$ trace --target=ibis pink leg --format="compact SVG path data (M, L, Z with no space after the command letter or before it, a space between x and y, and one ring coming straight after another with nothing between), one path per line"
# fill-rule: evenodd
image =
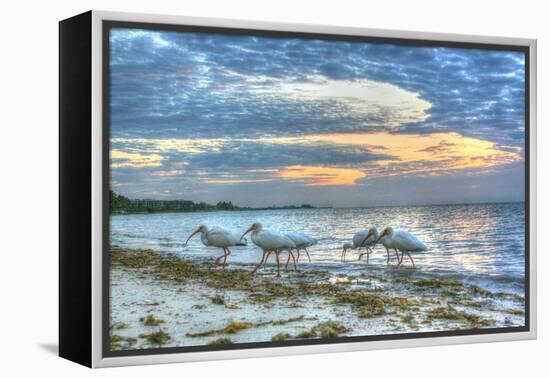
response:
M295 272L297 269L296 260L294 255L293 254L291 249L287 250L289 251L289 258L291 257L293 261L294 269ZM288 266L288 262L287 260L287 264Z
M215 261L215 265L218 266L221 259L225 257L226 255L226 248L223 248L223 250L224 254L216 259Z
M311 259L308 251L307 248L304 248L304 250L306 254L308 256L308 260L311 264ZM298 256L299 258L299 255Z
M409 252L406 252L413 266L414 269L415 267L415 265L412 257Z
M264 250L260 263L256 265L254 269L249 273L252 275L254 275L259 267L261 267L264 262L266 255L268 252L268 250Z
M266 253L268 254L266 255L264 263L263 262L264 267L264 269L272 252L272 250L270 250Z
M281 251L280 250L276 250L275 252L276 256L277 272L277 277L280 277L280 264L279 255Z
M223 269L225 269L227 259L227 255L228 257L231 253L232 252L228 249L230 248L226 248L227 253L226 254L224 257L223 265Z
M403 262L404 254L406 252L402 251L400 260L399 261L398 266L401 266L402 262Z

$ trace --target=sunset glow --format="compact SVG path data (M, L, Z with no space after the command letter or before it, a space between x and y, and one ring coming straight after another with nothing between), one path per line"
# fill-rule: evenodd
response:
M367 175L359 170L351 169L316 166L290 166L283 169L277 173L278 176L285 179L299 180L306 186L350 186L355 185L356 181L365 177Z

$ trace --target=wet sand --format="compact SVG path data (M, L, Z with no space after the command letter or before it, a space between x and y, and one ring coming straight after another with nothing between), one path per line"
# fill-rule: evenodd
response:
M512 292L490 291L475 285L450 279L423 277L419 268L365 265L355 272L347 274L333 274L329 271L319 269L301 259L297 271L282 269L282 277L277 277L272 263L252 277L249 273L253 266L229 264L225 271L213 265L213 261L201 261L187 260L171 254L149 250L112 247L111 252L111 309L110 342L111 350L122 350L214 344L278 341L308 338L326 338L388 334L524 326L524 297Z

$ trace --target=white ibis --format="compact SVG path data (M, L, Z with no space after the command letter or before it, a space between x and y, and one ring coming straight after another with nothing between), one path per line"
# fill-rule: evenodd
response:
M378 231L375 227L371 227L372 232L371 234L367 234L362 243L362 246L366 245L374 247L378 242ZM389 265L390 261L390 249L394 249L398 263L399 261L399 254L396 248L391 244L391 239L385 238L380 241L385 247L387 254L387 259L386 264ZM364 253L359 255L359 261L364 254ZM375 236L374 243L372 238L373 234ZM369 254L367 254L367 264L368 260Z
M250 274L254 274L256 271L264 262L268 253L275 252L277 264L277 276L280 277L280 267L279 254L284 250L288 250L290 254L292 249L296 249L296 244L289 237L278 231L264 229L260 223L254 223L250 228L245 231L241 237L241 239L250 232L252 232L252 242L263 250L263 254L262 259L258 265L254 269Z
M370 228L362 231L357 232L352 238L353 243L345 243L342 250L341 259L344 263L346 256L347 250L351 249L355 249L366 248L366 252L359 255L359 261L363 255L367 254L367 264L368 262L369 256L372 251L370 247L375 245L378 238L378 231L375 226Z
M191 238L198 233L201 233L201 240L204 245L208 247L214 247L223 248L224 254L215 260L215 265L218 266L223 257L223 268L225 268L227 258L231 253L228 247L237 246L247 246L246 240L242 241L238 233L231 230L227 230L219 227L214 227L210 228L205 225L200 225L188 238L185 243L185 247Z
M300 250L304 250L307 256L310 263L311 263L311 259L307 248L316 244L317 244L317 240L307 235L300 232L293 231L283 233L292 240L296 245L297 256L295 262L299 262L300 254ZM293 255L289 253L288 259L286 265L287 267L290 259Z
M408 255L413 266L413 269L415 266L414 261L409 252L415 252L426 251L427 249L426 245L419 240L416 236L409 232L404 230L395 230L391 227L387 227L380 235L376 242L386 240L386 243L397 250L401 251L401 257L399 261L398 266L402 264L405 252Z
M389 239L385 238L384 237L381 242L385 248L387 253L387 259L386 264L389 265L390 263L390 249L392 249L395 251L397 260L399 263L399 254L397 248L393 247L393 245Z

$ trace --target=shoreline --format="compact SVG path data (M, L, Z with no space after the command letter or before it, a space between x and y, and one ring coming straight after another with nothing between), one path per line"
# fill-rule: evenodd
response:
M479 206L496 205L519 204L525 204L525 201L504 201L500 202L479 202L463 203L425 204L382 205L345 207L325 206L319 206L303 207L299 206L279 207L253 208L217 209L208 210L182 211L177 211L173 210L148 212L144 211L140 212L136 212L114 213L110 212L108 216L129 215L139 215L162 214L185 213L201 213L224 212L260 211L279 210L308 210L331 209L337 210L360 209L370 210L384 208L403 208L426 207L468 206Z
M327 271L306 268L308 263L300 262L298 271L282 271L282 278L276 278L272 264L261 270L253 277L241 266L228 265L225 271L218 269L209 261L200 262L184 259L176 255L149 250L111 247L111 316L110 333L112 350L122 350L180 346L271 341L311 338L325 338L450 330L513 327L525 325L524 298L511 292L491 291L472 284L443 278L412 278L410 270L394 271L388 275L385 269L366 269L362 272L332 274Z

